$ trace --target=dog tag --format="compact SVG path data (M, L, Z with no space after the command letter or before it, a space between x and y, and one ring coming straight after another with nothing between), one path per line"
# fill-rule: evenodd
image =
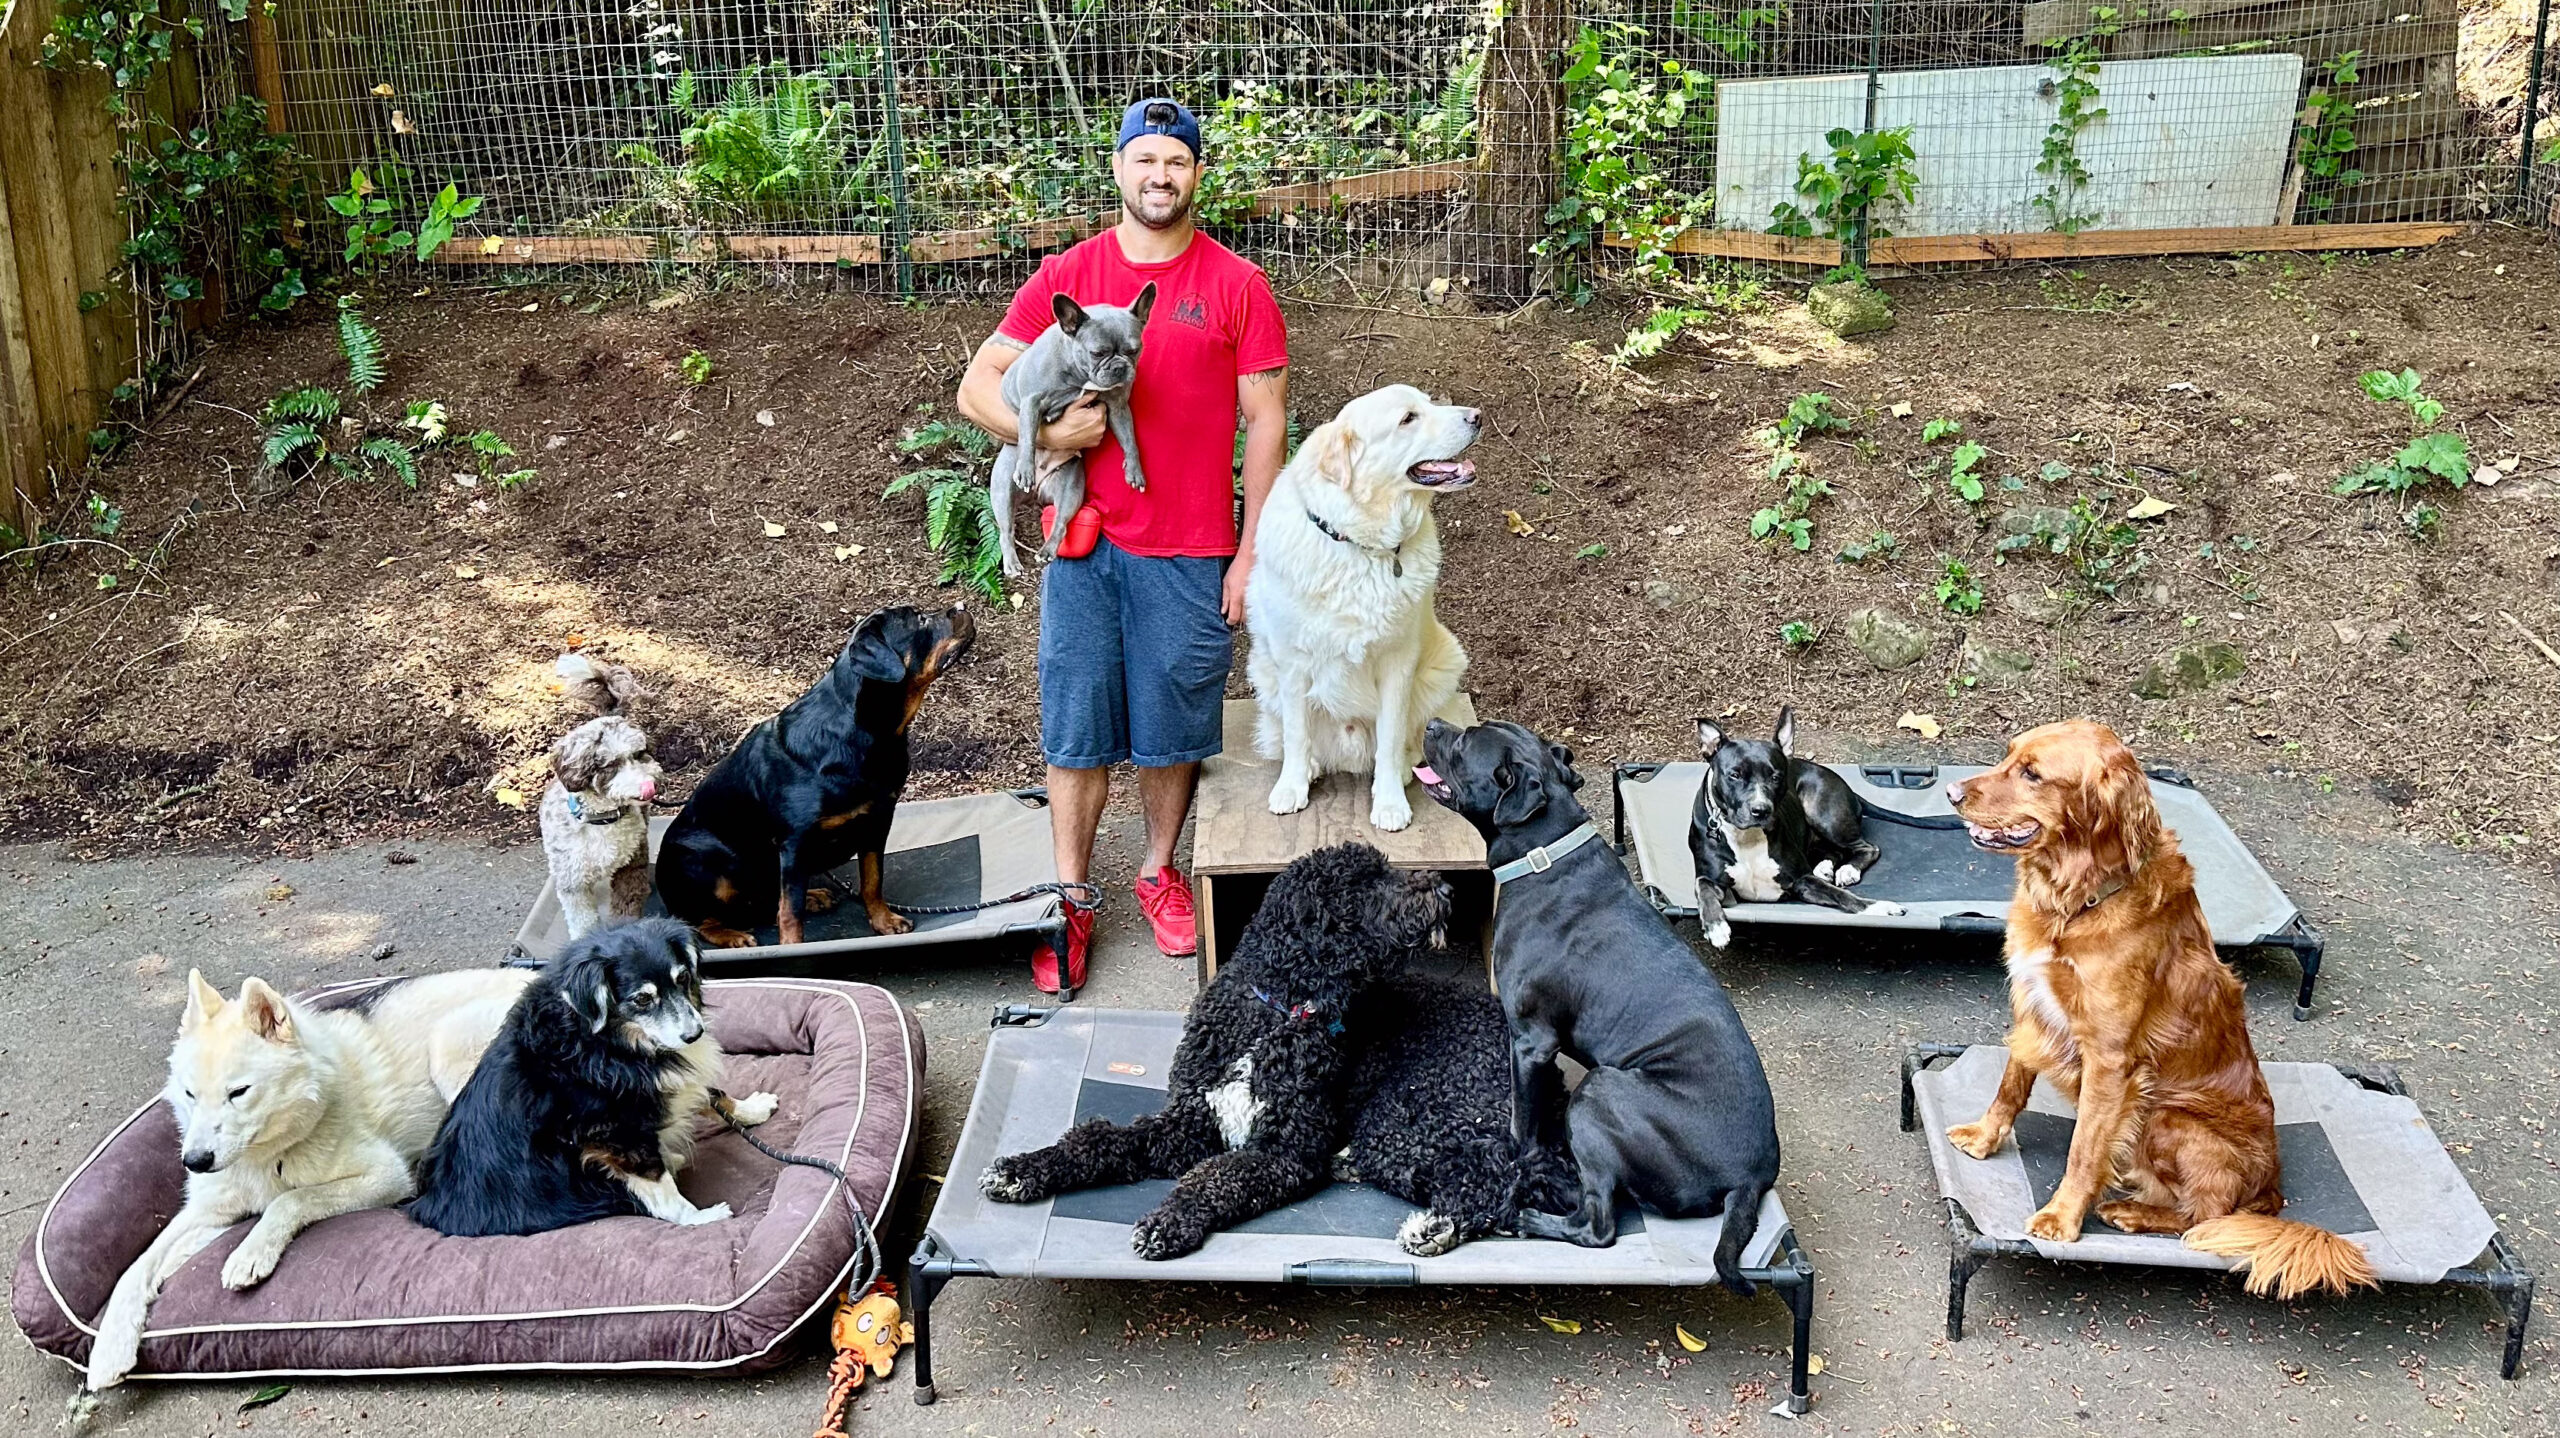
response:
M1136 1077L1144 1076L1147 1071L1144 1065L1115 1061L1107 1065L1108 1071L1114 1074Z

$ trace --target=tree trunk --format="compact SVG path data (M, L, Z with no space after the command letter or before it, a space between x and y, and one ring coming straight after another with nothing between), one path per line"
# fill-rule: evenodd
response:
M1478 296L1516 302L1535 294L1552 265L1532 250L1547 231L1547 216L1561 194L1562 52L1573 22L1569 0L1510 0L1486 56L1478 93L1479 166L1464 231L1456 239Z

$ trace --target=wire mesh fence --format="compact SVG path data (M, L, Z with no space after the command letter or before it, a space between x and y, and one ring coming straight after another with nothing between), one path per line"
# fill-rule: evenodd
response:
M282 0L273 13L282 119L306 157L315 222L337 225L316 199L359 182L412 211L447 183L484 203L443 259L815 259L884 274L902 258L918 287L1001 280L1116 216L1106 161L1120 108L1142 95L1174 95L1198 111L1208 139L1200 217L1282 279L1452 276L1511 299L1613 266L1667 266L1686 253L1753 261L2000 259L2121 234L2460 220L2512 209L2534 189L2529 163L2470 132L2457 83L2457 0L2195 0L2176 7L2038 0L758 0Z

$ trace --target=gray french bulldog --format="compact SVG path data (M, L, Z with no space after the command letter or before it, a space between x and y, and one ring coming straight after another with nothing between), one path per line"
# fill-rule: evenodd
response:
M1083 453L1037 449L1037 428L1057 419L1089 393L1101 397L1109 430L1122 449L1124 478L1133 491L1144 491L1145 483L1129 403L1145 326L1157 289L1150 281L1129 306L1081 306L1064 294L1053 295L1054 324L1003 374L1000 393L1020 418L1020 436L1001 450L993 467L989 498L996 520L1004 571L1011 578L1023 572L1013 544L1013 490L1037 492L1056 508L1053 525L1039 553L1043 562L1052 558L1087 492Z

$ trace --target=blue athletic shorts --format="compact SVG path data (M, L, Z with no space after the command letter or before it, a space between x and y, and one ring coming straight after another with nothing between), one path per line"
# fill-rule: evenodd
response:
M1202 760L1222 749L1222 699L1233 656L1233 636L1220 610L1227 559L1212 557L1152 557L1131 555L1103 538L1084 559L1054 559L1044 569L1038 662L1044 755L1050 766L1097 769L1127 760L1145 768Z

